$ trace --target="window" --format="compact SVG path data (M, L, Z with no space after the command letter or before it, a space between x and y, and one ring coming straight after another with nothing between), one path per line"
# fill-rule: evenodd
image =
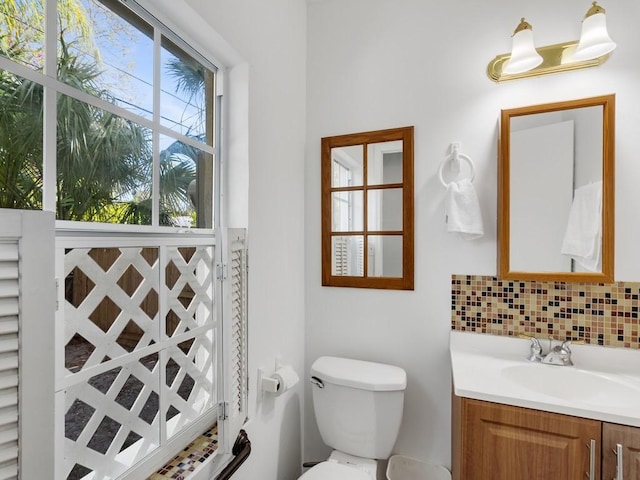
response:
M0 215L27 209L31 215L55 216L57 229L50 259L58 284L54 358L40 358L55 370L50 379L55 395L55 469L55 479L146 477L212 424L222 420L218 453L228 453L247 412L247 366L246 249L243 230L219 229L218 215L220 114L219 69L131 0L0 0L0 210ZM39 355L47 355L52 349L40 348ZM221 456L215 458L212 475Z
M413 127L322 138L322 251L323 285L397 289L413 289Z
M217 113L215 88L217 68L134 4L131 9L117 0L17 0L0 2L0 112L3 131L0 137L0 208L41 209L55 211L57 220L135 225L210 228L214 227ZM46 29L48 16L55 16L56 31Z

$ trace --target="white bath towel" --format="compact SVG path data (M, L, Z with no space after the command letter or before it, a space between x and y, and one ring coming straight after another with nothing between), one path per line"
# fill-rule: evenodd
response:
M578 188L574 192L574 197L569 216L567 227L561 249L561 253L570 256L583 267L589 271L600 271L602 208L602 182L598 181Z
M448 232L457 234L462 238L468 240L481 237L484 233L479 201L474 187L469 179L464 179L459 181L450 182L447 186L446 198L445 203L447 230Z

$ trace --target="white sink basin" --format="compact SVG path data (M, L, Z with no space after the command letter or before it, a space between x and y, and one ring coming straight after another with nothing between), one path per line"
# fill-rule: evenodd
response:
M547 395L572 402L577 402L589 404L596 406L616 406L623 407L632 406L637 403L640 398L640 390L634 388L621 382L596 373L577 369L573 367L566 367L532 363L508 366L502 369L501 373L506 379L519 385L535 393Z
M530 362L526 358L530 350L530 341L512 337L451 331L450 348L454 392L457 396L523 407L640 427L640 351L636 349L612 348L587 345L571 345L574 366L556 366ZM549 346L543 345L547 352Z

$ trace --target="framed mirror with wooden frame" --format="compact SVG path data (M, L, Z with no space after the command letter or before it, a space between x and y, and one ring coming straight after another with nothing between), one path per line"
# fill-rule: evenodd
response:
M505 279L604 283L614 281L614 193L615 95L605 95L596 97L502 110L501 114L498 180L498 277Z
M412 126L399 128L343 135L323 138L321 143L322 223L322 285L327 286L414 290L414 130Z

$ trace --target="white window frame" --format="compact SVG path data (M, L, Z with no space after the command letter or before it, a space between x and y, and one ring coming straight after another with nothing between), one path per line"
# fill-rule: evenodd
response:
M158 139L161 134L212 155L214 159L214 182L213 228L188 228L192 234L214 235L216 225L221 225L222 208L219 201L221 185L221 152L222 90L224 70L201 54L136 2L131 0L119 0L134 14L139 16L154 28L153 84L154 88L153 118L149 119L106 101L76 89L58 80L56 68L57 62L57 1L45 0L45 17L44 70L39 72L0 55L0 70L4 70L38 84L44 87L43 144L43 164L44 170L42 202L44 211L56 211L56 153L57 95L62 94L131 121L152 131L153 139L153 162L154 178L152 198L156 199L153 203L153 225L136 225L56 220L56 228L62 230L108 232L184 233L185 227L159 226L158 192L159 156ZM212 96L214 104L214 131L213 146L200 142L182 134L162 124L160 120L160 90L154 86L160 86L161 66L160 57L161 53L160 40L162 36L173 42L215 74L216 80Z
M95 237L132 234L206 236L214 235L221 239L224 246L241 245L246 254L245 234L234 231L220 233L219 226L223 224L222 185L222 126L223 90L225 70L218 61L210 61L211 55L199 53L148 13L157 10L152 2L145 8L145 1L120 0L134 12L140 15L155 28L155 36L164 35L206 66L215 68L216 77L214 98L215 114L214 146L210 146L196 141L160 124L158 117L159 106L154 104L154 119L147 119L115 105L77 90L59 81L54 67L57 61L55 48L45 48L45 72L38 72L0 56L0 68L44 86L44 129L43 162L45 162L43 199L43 211L9 211L8 215L29 218L32 226L36 217L49 219L32 230L45 230L47 234L36 234L27 242L29 254L25 279L31 279L24 295L32 298L55 299L53 268L55 235L87 235ZM56 148L56 97L58 92L132 121L153 131L154 138L163 134L213 155L215 168L214 185L214 229L196 228L187 229L176 227L98 223L55 220ZM39 458L39 462L25 461L21 468L21 479L46 478L55 470L54 451L42 453L42 441L53 443L54 417L54 361L54 337L51 305L44 301L31 306L31 301L23 306L25 312L39 312L40 316L29 316L33 321L26 323L23 332L29 339L21 345L22 378L26 378L21 399L21 409L28 414L23 417L20 431L21 459ZM206 465L195 478L209 478L219 472L232 457L231 448L239 429L247 419L248 377L246 366L239 383L243 385L243 400L240 411L227 411L219 423L219 454ZM46 1L47 45L56 45L56 1ZM225 344L217 353L226 363L234 353L227 338L232 320L227 311L222 317ZM222 392L225 404L233 388L229 371L225 368ZM217 301L228 295L229 286L220 281L215 283L221 291L216 292ZM128 473L126 479L146 478L153 470L143 473L141 469L139 474ZM221 252L220 267L225 268L229 253L225 247ZM48 315L49 334L43 335L42 318ZM56 428L64 430L64 417L55 418ZM209 426L206 421L194 426L193 433ZM37 260L47 258L50 266L38 267ZM143 468L161 467L156 458ZM43 379L43 361L52 374ZM154 68L154 82L158 83L159 69ZM245 330L244 359L246 363L246 334ZM178 448L175 444L170 444L174 454ZM159 46L155 46L155 56L159 56ZM43 401L51 409L42 409ZM157 154L154 158L157 170Z

